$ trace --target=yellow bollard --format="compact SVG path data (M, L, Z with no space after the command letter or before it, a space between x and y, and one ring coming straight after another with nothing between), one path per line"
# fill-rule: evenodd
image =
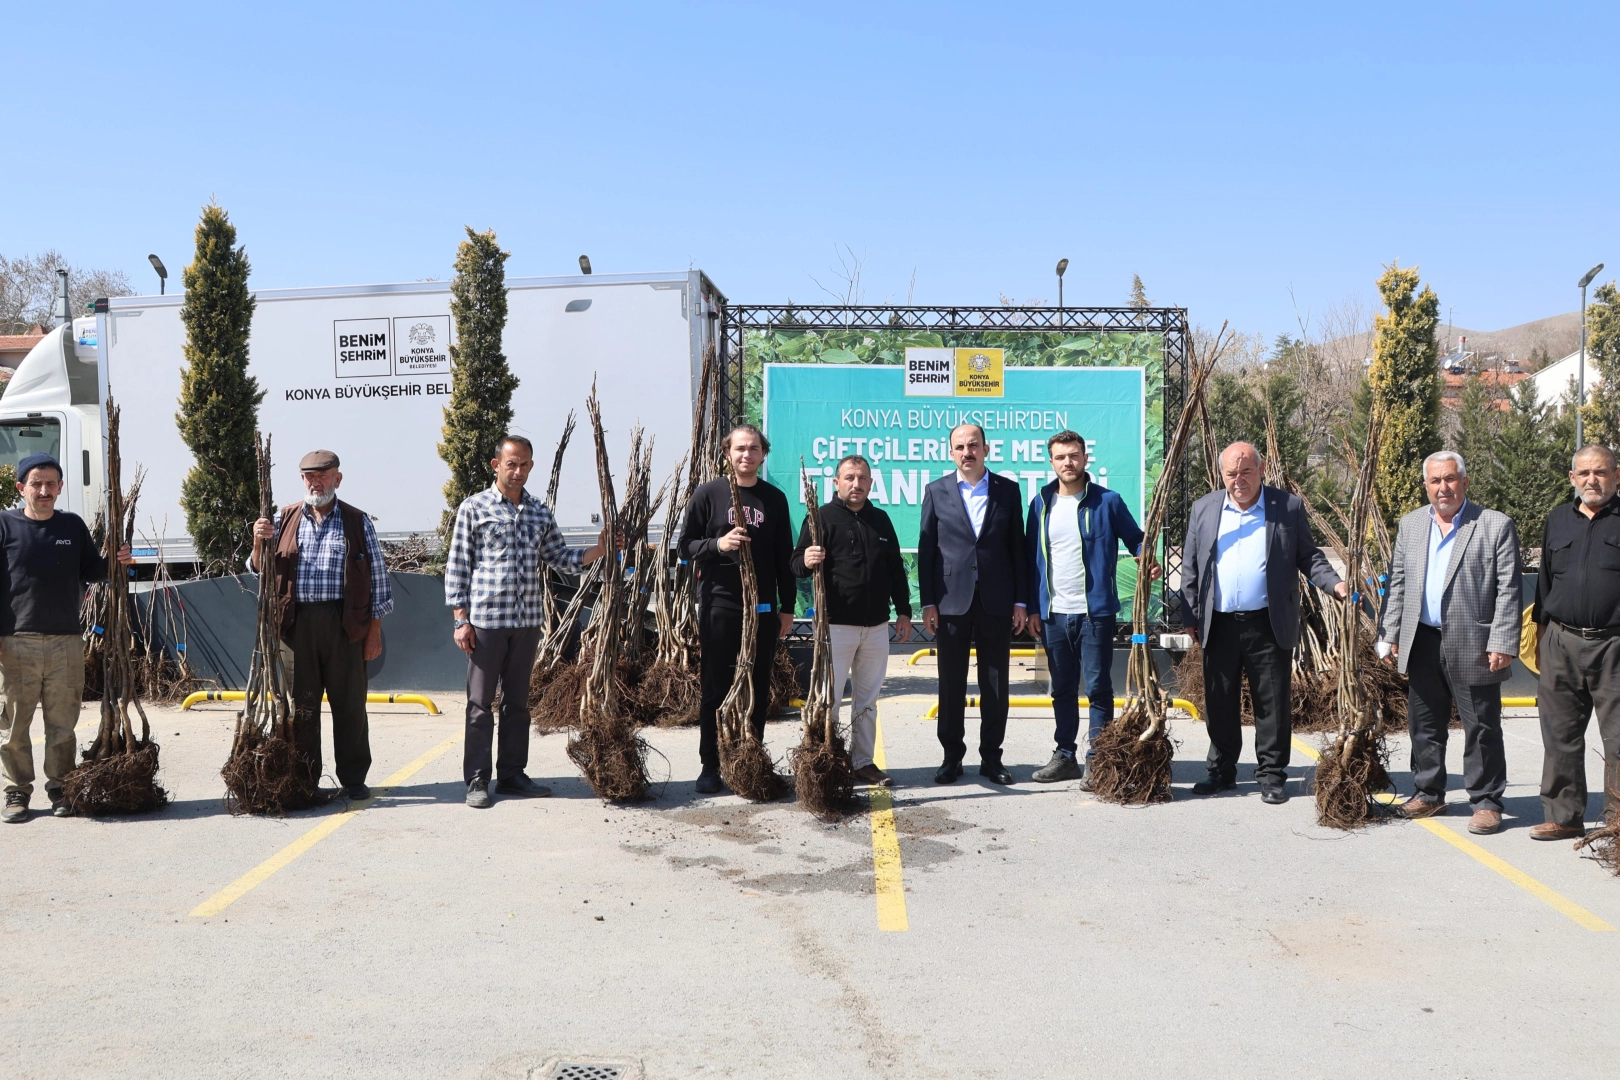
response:
M429 714L440 715L440 710L432 699L424 695L413 693L367 693L367 704L382 704L386 703L415 704L423 706ZM195 704L206 701L244 701L246 696L244 691L213 690L194 692L186 697L179 707L183 710L190 710ZM326 702L327 698L323 695L322 701Z

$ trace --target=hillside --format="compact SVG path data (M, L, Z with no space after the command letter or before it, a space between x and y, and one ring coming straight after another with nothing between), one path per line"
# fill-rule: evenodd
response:
M1542 349L1549 358L1558 359L1579 347L1580 316L1577 310L1493 331L1486 331L1441 325L1439 332L1443 349L1449 336L1451 346L1455 349L1459 337L1466 337L1468 349L1485 355L1500 354L1504 360L1515 359L1526 362L1537 349ZM1363 333L1336 340L1330 344L1345 348L1354 355L1367 356L1371 354L1371 333Z

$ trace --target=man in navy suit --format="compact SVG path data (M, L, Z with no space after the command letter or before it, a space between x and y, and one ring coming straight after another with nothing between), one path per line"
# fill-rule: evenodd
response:
M1026 597L1030 572L1024 538L1022 493L1017 481L987 471L985 433L977 424L962 424L950 432L950 451L958 469L926 487L922 506L917 561L925 628L937 638L939 697L937 731L945 759L935 776L936 783L952 783L963 774L965 698L970 650L976 647L981 707L980 774L1000 785L1014 782L1001 760L1008 705L1009 652L1012 633L1023 631L1027 620Z

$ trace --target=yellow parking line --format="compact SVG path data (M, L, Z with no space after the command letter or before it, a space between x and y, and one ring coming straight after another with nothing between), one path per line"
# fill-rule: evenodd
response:
M1454 830L1431 818L1419 818L1416 823L1588 930L1596 932L1615 932L1616 928L1579 905L1475 843L1465 838ZM1297 737L1292 737L1292 746L1313 761L1319 760L1319 752ZM1394 804L1396 797L1387 792L1374 797L1386 805Z
M362 810L370 806L378 796L388 793L463 740L463 734L458 733L429 750L387 778L373 793L371 798L352 804L342 812L325 818L283 849L193 909L189 914L193 917L208 917L218 914L340 828Z
M875 786L870 789L869 799L878 924L879 931L909 931L909 924L903 887L901 857L896 831L891 792L884 787ZM874 762L880 770L886 767L880 715L875 722Z

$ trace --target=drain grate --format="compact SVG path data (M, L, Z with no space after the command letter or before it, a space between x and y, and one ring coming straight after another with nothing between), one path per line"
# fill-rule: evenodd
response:
M625 1066L614 1064L585 1063L564 1061L559 1063L551 1074L549 1080L620 1080L625 1074Z

